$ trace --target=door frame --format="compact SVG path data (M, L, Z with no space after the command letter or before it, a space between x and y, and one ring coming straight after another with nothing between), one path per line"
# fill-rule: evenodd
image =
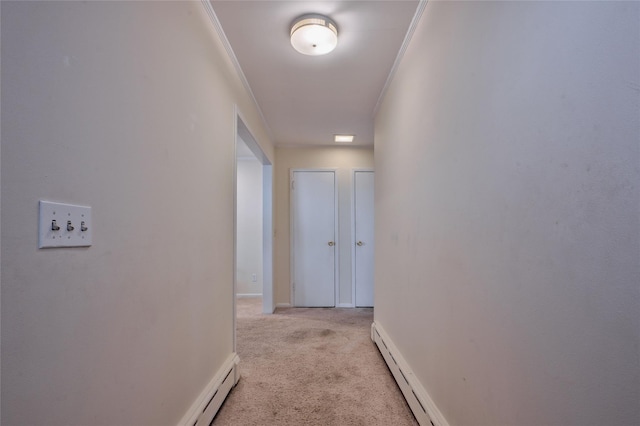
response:
M355 176L357 172L373 172L375 181L375 172L374 168L353 168L351 172L351 261L351 268L352 294L351 299L352 301L351 306L356 308L356 242L356 216L355 212L356 206L356 189ZM375 297L374 299L374 305L375 303ZM375 189L375 182L374 187Z
M263 266L262 274L263 282L263 288L262 292L263 304L262 311L266 314L272 314L275 309L273 293L273 165L254 136L238 106L234 104L233 157L233 192L234 196L233 207L233 231L234 235L233 246L233 324L234 328L233 343L234 352L236 348L236 310L237 252L237 148L238 138L242 139L262 165L263 195L263 244L262 248Z
M335 244L334 255L334 307L338 307L339 295L339 272L340 268L339 259L340 244L338 240L339 234L339 229L338 225L339 217L339 199L338 194L339 190L338 179L338 168L290 168L289 173L289 199L290 249L290 306L295 306L294 268L295 262L294 226L295 220L293 197L293 181L295 172L334 172L334 240Z

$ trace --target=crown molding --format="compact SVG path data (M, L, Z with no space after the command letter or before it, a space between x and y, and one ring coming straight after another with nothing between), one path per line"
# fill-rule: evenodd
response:
M214 10L210 0L200 0L207 14L210 19L211 23L219 37L235 69L236 73L250 97L260 116L267 133L272 141L274 140L272 131L266 120L262 110L259 105L250 86L233 50L228 39Z
M373 116L376 116L385 95L393 79L408 46L411 40L427 4L429 0L419 0L419 4L413 17L400 49L379 96L373 111Z

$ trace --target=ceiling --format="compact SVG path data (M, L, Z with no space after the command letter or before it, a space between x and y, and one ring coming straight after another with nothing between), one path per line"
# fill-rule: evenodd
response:
M345 1L211 0L212 6L267 124L274 142L277 146L309 146L334 145L334 134L356 134L355 141L350 145L373 146L373 123L376 106L418 7L418 0L372 1L367 0ZM306 13L318 13L326 15L336 22L338 29L338 45L334 51L324 56L306 56L295 51L289 41L290 25L295 18Z

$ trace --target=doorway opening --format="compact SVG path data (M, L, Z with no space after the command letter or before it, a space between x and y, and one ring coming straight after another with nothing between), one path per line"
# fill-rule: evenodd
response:
M251 297L262 297L262 313L272 314L274 310L273 291L273 259L272 180L272 165L239 113L236 112L235 159L234 258L234 289L233 293L234 319L234 330L236 319L236 298L244 296ZM234 351L235 349L235 332L234 334Z

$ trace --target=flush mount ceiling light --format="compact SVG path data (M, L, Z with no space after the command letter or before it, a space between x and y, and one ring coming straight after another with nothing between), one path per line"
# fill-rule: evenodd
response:
M349 143L353 142L354 138L354 135L334 135L334 141L337 143Z
M335 22L325 16L317 14L308 14L298 17L292 24L290 33L291 43L294 48L299 52L306 55L323 55L333 51L337 44L337 28Z

